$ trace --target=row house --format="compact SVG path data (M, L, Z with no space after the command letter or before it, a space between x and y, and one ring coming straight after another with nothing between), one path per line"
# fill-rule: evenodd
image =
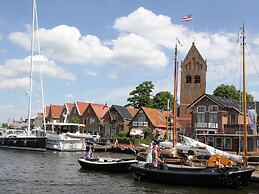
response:
M89 105L89 103L87 102L75 102L69 115L68 116L68 122L73 123L81 123L82 125L82 116L85 111Z
M65 102L67 103L64 103L63 109L60 115L60 122L64 123L68 123L68 118L72 111L74 104L75 103L71 103Z
M89 104L86 109L82 115L79 122L85 125L85 132L87 132L93 134L100 134L101 132L101 131L103 120L104 115L108 112L109 108L107 105L108 104L101 104L89 103Z
M63 106L61 105L51 105L48 107L47 105L46 110L46 123L59 123L60 121L60 116L63 109Z
M132 119L129 124L130 133L134 135L133 131L143 131L144 128L150 128L153 135L153 138L160 138L158 139L164 138L166 133L168 129L168 124L167 117L168 117L170 113L168 112L163 112L157 109L143 107L138 110L138 111Z
M121 133L121 132L125 132L128 133L129 131L129 124L135 114L137 113L138 109L131 108L127 108L123 106L116 105L112 105L109 110L110 111L107 111L103 118L102 128L101 135L106 137L110 137L115 136Z
M243 151L243 127L244 129L243 120L243 114L241 105L239 102L220 97L214 95L204 94L194 101L188 108L192 116L192 127L193 131L185 135L198 139L199 141L222 150L233 152ZM256 152L259 147L259 135L255 135L250 127L248 127L248 152ZM248 124L248 118L246 114L247 120L247 126Z

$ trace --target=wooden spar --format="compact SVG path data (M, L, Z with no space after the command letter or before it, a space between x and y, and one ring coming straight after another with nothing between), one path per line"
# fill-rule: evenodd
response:
M243 68L243 117L244 133L244 154L246 158L248 156L247 143L247 129L246 112L246 76L245 59L245 32L244 25L243 23L242 32L242 54L243 58L242 56Z
M176 134L177 128L176 122L178 121L176 121L177 115L177 87L178 71L177 53L177 42L176 40L175 52L175 56L174 63L175 61L174 74L174 97L173 108L174 106L173 111L174 111L173 116L173 146L175 146L177 142Z

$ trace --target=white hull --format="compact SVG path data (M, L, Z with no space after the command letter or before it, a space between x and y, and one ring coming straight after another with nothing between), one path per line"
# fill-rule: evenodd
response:
M68 134L64 133L62 134L48 134L47 137L47 143L46 148L48 149L60 151L85 151L86 148L85 143L85 139L83 138L72 138L66 135Z

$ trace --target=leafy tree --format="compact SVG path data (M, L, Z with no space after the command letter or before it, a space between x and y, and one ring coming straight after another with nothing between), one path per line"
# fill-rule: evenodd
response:
M242 91L236 89L235 86L231 85L226 85L222 84L216 88L213 93L214 95L222 97L229 99L236 100L240 101L241 100L243 96L243 92L240 92ZM254 97L250 94L246 93L246 97L248 102L252 102L254 101Z
M168 109L167 104L169 98L170 106L170 111L173 107L173 96L170 92L166 91L163 91L158 93L154 96L153 101L153 108L166 110Z
M70 121L72 123L80 123L80 118L76 116L73 116Z
M151 132L151 128L147 127L144 127L143 130L144 135L144 139L148 138L150 136Z
M2 123L2 128L8 128L8 123Z
M128 104L136 108L145 107L152 107L152 101L151 94L154 88L152 81L144 81L143 83L139 84L136 88L136 89L131 92L130 93L130 97L126 100L130 103Z

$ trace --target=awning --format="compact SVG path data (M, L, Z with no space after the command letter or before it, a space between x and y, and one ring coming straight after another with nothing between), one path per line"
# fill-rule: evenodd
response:
M133 128L132 130L131 128L130 135L131 136L144 136L143 129L141 128Z

